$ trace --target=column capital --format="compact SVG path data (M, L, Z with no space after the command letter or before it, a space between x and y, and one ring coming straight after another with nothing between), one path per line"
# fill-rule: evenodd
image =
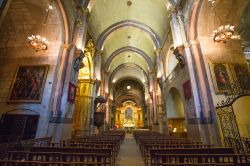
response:
M162 52L162 48L157 48L155 51L156 55L159 56L160 56Z
M189 41L190 45L199 45L199 43L198 39L193 39L195 40L191 40Z
M77 5L76 9L81 12L81 15L84 16L88 15L90 12L88 8L86 7L83 6L85 5Z
M102 50L96 50L96 54L95 55L97 56L101 56L103 52Z
M68 44L62 43L61 46L61 48L67 49L71 49L73 46L73 44Z

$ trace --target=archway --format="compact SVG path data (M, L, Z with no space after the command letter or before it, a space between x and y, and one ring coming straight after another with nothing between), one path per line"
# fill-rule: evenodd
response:
M2 115L0 121L0 143L15 141L17 141L27 139L34 139L36 135L40 114L37 112L29 109L21 108L19 109L14 109L7 112Z
M250 96L244 96L238 99L233 103L233 107L236 118L236 119L238 126L241 138L242 137L249 138L250 136L250 120L249 122L250 116Z
M185 118L184 104L180 94L178 90L174 87L170 89L168 94L166 96L166 100L165 98L166 104L166 112L167 116L168 128L170 135L178 135L186 137L187 136L187 132Z
M143 119L143 112L141 107L140 106L136 106L136 103L132 101L125 101L116 109L115 116L115 122L116 128L123 129L130 131L132 130L130 129L137 129L145 127L142 125L144 124Z

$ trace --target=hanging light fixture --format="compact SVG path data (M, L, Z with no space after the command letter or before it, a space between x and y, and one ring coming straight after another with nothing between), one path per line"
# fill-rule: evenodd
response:
M216 1L217 0L209 0L207 1L211 3L211 5L214 5Z
M48 48L49 41L44 37L42 37L39 35L31 35L27 37L28 45L32 47L36 52L43 50L47 50ZM53 8L52 4L53 0L51 0L49 6L48 4L48 8L46 10L46 15L44 23L45 26L47 21L48 15L50 10L53 10Z
M30 46L34 49L35 49L36 52L43 50L47 50L48 48L48 43L49 43L46 38L42 37L39 35L30 35L32 36L28 36L28 42Z
M212 35L211 36L215 43L216 42L221 42L221 40L224 44L226 41L227 40L228 40L232 38L235 31L235 26L227 25L223 25L221 26L216 30L214 30Z

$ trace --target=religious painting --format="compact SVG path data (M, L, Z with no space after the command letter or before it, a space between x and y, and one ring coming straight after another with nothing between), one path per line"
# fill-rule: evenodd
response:
M250 71L248 66L246 65L248 64L232 64L231 66L231 70L234 78L237 82L239 86L242 90L250 92Z
M128 107L125 111L125 119L127 120L131 120L132 122L133 118L133 111L131 107Z
M44 86L49 66L50 65L39 65L35 66L19 66L16 73L9 96L9 102L37 102L37 103L41 102L43 94Z
M230 72L228 64L219 63L217 64L211 64L210 67L212 78L213 83L215 91L216 94L220 94L228 92L231 88L232 76Z
M70 82L69 84L68 93L68 101L70 102L74 102L76 94L76 90L77 88L74 84Z

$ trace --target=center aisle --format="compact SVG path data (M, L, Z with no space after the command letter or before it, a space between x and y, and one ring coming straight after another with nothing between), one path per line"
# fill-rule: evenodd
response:
M139 148L136 144L135 139L133 137L132 133L126 133L125 139L123 143L120 148L120 153L119 151L118 159L116 163L117 166L144 166L144 163L140 153Z

